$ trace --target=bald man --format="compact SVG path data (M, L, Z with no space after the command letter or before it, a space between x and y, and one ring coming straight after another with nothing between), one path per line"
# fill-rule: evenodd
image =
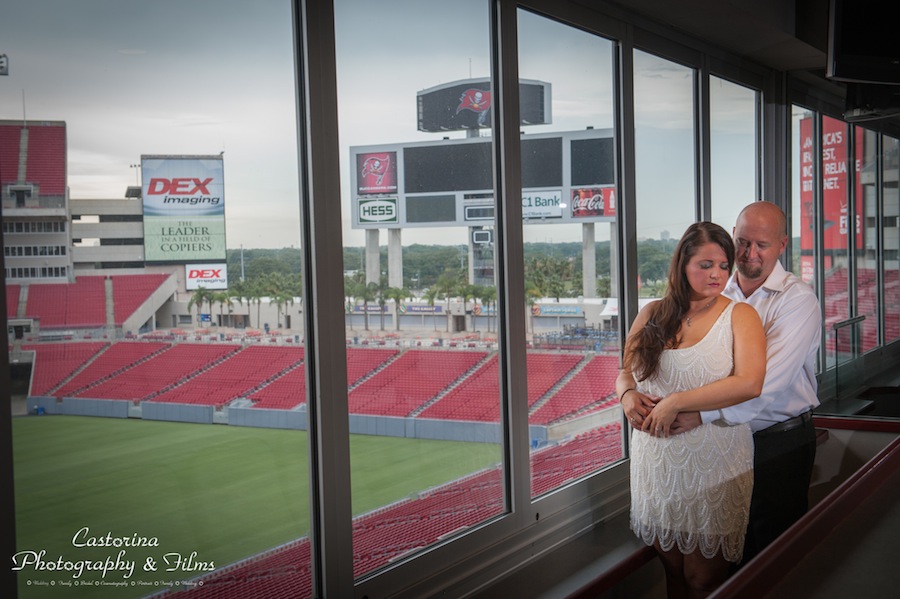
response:
M783 268L779 260L787 245L786 217L779 207L769 202L756 202L745 207L738 216L733 232L736 249L736 270L726 285L723 295L754 307L762 319L767 341L767 367L763 391L759 397L728 408L707 412L687 412L679 415L670 431L674 434L692 429L704 422L722 421L729 424L749 422L754 433L754 486L750 510L750 518L742 563L746 563L804 514L808 507L808 491L816 449L815 433L811 417L812 409L819 405L815 375L817 354L820 346L822 324L819 303L811 287ZM623 409L629 418L637 408L628 393L623 400Z

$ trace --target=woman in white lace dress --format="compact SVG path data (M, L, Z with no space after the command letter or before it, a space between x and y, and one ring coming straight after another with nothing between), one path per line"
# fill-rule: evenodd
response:
M644 542L656 548L665 567L668 598L705 597L728 577L729 563L740 561L747 524L752 487L753 441L749 425L727 426L712 422L682 434L670 434L674 418L681 411L723 408L758 396L765 376L766 342L760 319L753 308L721 296L734 262L734 243L726 231L716 224L704 222L689 226L674 252L665 297L644 307L633 324L626 343L622 369L617 380L617 395L634 394L636 410L631 421L631 527Z

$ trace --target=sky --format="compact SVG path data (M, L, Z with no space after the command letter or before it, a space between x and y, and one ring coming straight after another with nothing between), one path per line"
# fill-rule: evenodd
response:
M138 184L141 154L224 154L227 247L284 247L300 245L295 92L290 1L284 0L31 0L24 2L1 0L0 53L9 56L9 76L0 77L0 119L65 120L68 134L68 181L72 198L121 198L127 186ZM344 246L363 245L364 236L349 225L349 150L350 146L435 140L441 136L416 130L416 93L429 87L490 74L488 1L392 0L388 1L336 0L339 138L342 168L342 213L345 219ZM661 60L644 61L637 84L642 145L638 144L638 173L645 172L639 192L645 203L638 222L639 236L658 237L663 229L677 237L690 220L693 174L683 161L689 155L691 104L689 71ZM527 128L527 133L612 127L611 44L608 40L520 11L520 77L552 83L552 124ZM719 121L721 146L745 147L750 136L745 97L726 93ZM402 243L465 243L465 228L405 230ZM579 225L525 226L526 240L580 240ZM729 185L738 190L736 206L752 199L745 180ZM720 168L732 181L748 175L723 160ZM609 236L599 227L598 241Z

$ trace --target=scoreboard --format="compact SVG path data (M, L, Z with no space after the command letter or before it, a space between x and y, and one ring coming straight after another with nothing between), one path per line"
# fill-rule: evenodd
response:
M462 139L350 147L352 227L356 229L464 226L483 226L494 219L494 203L491 138L476 137ZM616 213L615 177L615 149L612 129L588 129L577 131L522 135L521 146L523 218L532 223L597 222L614 221Z

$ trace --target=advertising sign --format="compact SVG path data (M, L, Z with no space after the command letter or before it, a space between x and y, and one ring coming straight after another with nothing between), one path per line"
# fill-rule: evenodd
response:
M216 260L226 260L223 163L221 156L148 156L141 156L145 261L171 263Z
M824 228L823 235L823 245L826 252L830 250L847 250L849 246L848 237L850 222L855 223L857 249L863 247L862 218L863 214L862 187L858 173L864 149L863 135L858 135L856 141L856 158L848 163L848 137L850 129L845 123L825 116L822 121L822 204ZM812 137L812 119L807 118L800 120L801 168L800 182L801 186L801 250L811 252L814 248L815 205L814 198L814 141ZM856 186L857 208L853 218L849 213L849 186L848 170L851 166L857 171Z
M562 202L562 192L559 190L541 191L523 194L522 199L522 212L524 218L560 218L562 214L563 203Z
M534 304L532 307L532 314L535 316L579 316L583 314L582 308L580 306L570 305L558 305Z
M366 194L389 194L398 192L397 171L397 153L391 151L374 153L361 153L357 155L357 193L361 195Z
M383 199L360 199L358 207L358 217L360 223L398 223L399 217L396 198L387 198Z
M407 304L403 304L404 312L411 314L439 314L443 312L443 307L439 305L427 305Z
M227 267L226 263L219 263L217 264L191 264L185 265L185 274L186 290L192 291L202 287L206 289L217 290L223 290L228 288Z
M603 188L577 188L572 190L572 217L577 218L596 217L601 216L616 217L616 193L614 187L605 187Z

